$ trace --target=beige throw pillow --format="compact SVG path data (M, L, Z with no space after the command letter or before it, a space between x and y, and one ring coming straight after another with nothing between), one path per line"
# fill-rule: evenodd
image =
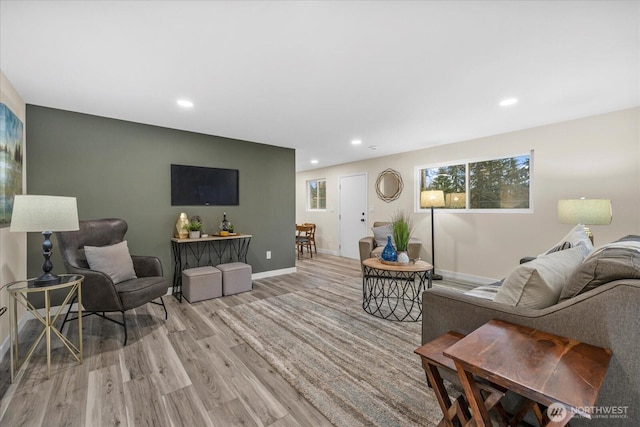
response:
M584 245L590 251L594 249L594 247L585 230L584 225L579 224L573 227L567 235L562 238L559 242L543 253L539 256L550 254L549 253L557 251L558 247L566 244L570 244L570 247L574 247L580 244Z
M85 253L90 269L102 272L111 277L112 281L116 284L128 280L137 278L126 240L117 244L102 247L84 246Z
M508 275L493 301L505 304L533 308L544 308L557 303L562 289L569 279L575 268L579 266L588 254L590 250L582 244L573 248L541 256L530 262L520 265Z

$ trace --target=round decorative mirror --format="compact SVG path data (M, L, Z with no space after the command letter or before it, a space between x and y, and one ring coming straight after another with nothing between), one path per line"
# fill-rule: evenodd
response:
M403 189L403 182L400 173L392 169L386 169L378 175L376 183L376 191L379 198L387 203L397 199L400 195Z

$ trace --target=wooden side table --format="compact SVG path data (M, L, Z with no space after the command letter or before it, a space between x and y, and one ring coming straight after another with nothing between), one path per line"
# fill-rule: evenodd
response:
M470 418L468 405L463 394L459 396L452 403L444 384L439 370L444 369L445 371L456 372L456 368L452 359L444 356L443 351L463 338L465 336L454 331L450 331L413 351L420 356L428 381L432 388L443 413L443 417L438 426L445 426L452 427L456 425L466 426ZM478 383L479 388L484 392L486 397L484 404L488 411L495 410L499 421L503 425L508 425L508 417L499 401L504 397L505 390L486 382Z
M576 412L589 419L592 415L585 411L594 407L611 358L611 351L571 339L551 334L534 329L494 319L485 324L445 350L444 354L453 359L476 425L481 426L492 426L488 412L482 403L480 391L474 376L485 379L515 392L532 401L534 412L541 413L537 403L547 406L553 405L561 411L554 413L552 419L546 416L544 420L555 426L565 426Z
M12 384L17 375L33 355L35 348L46 335L47 363L47 379L50 379L51 361L51 333L52 331L81 365L83 358L82 333L82 309L81 286L84 276L65 274L60 276L60 283L43 286L34 286L34 279L13 282L7 285L10 298L9 306L10 316L10 367ZM45 327L32 344L22 362L19 359L18 321L17 315L17 303L25 307L28 312ZM78 343L77 347L58 330L54 325L71 299L76 293L78 306ZM67 294L63 302L55 313L51 313L51 292L60 289L67 289ZM28 294L43 293L45 305L45 311L44 316L39 313L38 309L34 307L28 299Z
M386 319L401 321L420 321L422 317L422 292L426 289L431 287L433 266L425 261L419 260L406 265L394 264L385 264L377 258L370 258L363 261L363 309L372 315Z

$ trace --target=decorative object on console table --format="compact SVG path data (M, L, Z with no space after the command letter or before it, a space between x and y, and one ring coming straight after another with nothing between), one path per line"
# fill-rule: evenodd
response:
M565 224L583 224L586 232L593 244L593 235L587 225L609 225L612 221L612 208L611 201L607 199L587 199L583 197L579 199L558 200L558 218L560 223Z
M182 238L187 238L188 236L188 232L185 228L185 226L190 222L186 213L181 213L178 218L177 222L176 223L177 236L175 237Z
M390 262L396 262L397 260L397 253L393 245L391 236L387 236L387 243L383 250L382 249L381 256L380 256L382 260Z
M189 233L189 238L195 239L199 238L203 228L203 226L202 222L196 221L191 221L184 227Z
M59 283L59 277L51 273L53 265L50 259L52 252L52 244L50 237L54 231L79 231L79 226L76 197L71 197L40 195L15 195L14 201L10 232L41 232L44 237L42 246L44 260L42 268L44 273L32 282L34 286L44 286Z
M223 221L221 222L219 227L220 231L225 231L231 233L233 229L232 227L230 231L230 227L233 225L231 223L228 219L227 221L226 212L224 212L223 215Z
M434 223L434 207L445 207L444 192L441 190L426 190L421 192L420 199L420 207L425 208L429 207L431 210L431 236L432 264L434 268L432 275L432 280L442 280L442 276L435 273L435 246Z

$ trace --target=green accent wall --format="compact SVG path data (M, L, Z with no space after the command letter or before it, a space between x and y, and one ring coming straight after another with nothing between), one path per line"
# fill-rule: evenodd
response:
M207 232L216 232L225 212L237 231L252 236L247 259L254 273L295 267L294 233L295 215L295 150L274 146L100 117L27 104L26 148L27 184L28 194L77 196L79 219L124 218L130 227L126 236L131 254L156 256L161 259L165 277L173 278L173 267L170 240L173 236L178 215L182 212L200 216ZM171 206L170 191L170 167L171 163L198 166L239 169L239 206ZM28 233L28 273L31 278L42 273L41 234ZM54 240L54 273L64 273L64 267ZM272 259L266 260L266 251L272 251Z

